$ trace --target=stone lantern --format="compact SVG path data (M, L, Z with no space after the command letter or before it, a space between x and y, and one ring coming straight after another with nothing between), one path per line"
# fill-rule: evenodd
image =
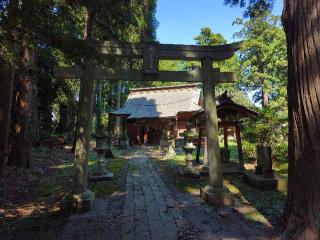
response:
M92 177L89 179L98 181L99 180L109 180L113 178L113 173L112 173L105 169L106 164L106 160L105 155L109 147L108 146L108 135L105 133L101 132L96 134L95 133L96 143L96 148L94 149L97 153L98 157L97 167Z
M198 176L200 175L198 171L196 171L193 167L193 159L192 154L196 147L193 143L193 139L196 137L194 133L191 129L191 123L189 122L187 122L187 129L184 134L184 144L183 149L186 153L186 166L181 174L186 175Z

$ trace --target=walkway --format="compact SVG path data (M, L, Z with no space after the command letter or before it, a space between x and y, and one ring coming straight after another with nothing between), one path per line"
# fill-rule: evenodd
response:
M121 233L122 239L138 240L159 239L175 239L177 235L178 229L182 227L185 221L180 210L176 206L178 205L174 199L171 193L162 180L154 168L149 164L151 164L148 158L140 153L131 160L127 177L126 188L127 193L123 210L122 219L123 224Z

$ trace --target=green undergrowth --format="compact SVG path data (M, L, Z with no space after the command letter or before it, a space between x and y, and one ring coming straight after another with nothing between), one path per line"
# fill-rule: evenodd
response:
M96 193L96 197L101 198L112 194L115 192L119 191L120 186L119 186L123 173L125 161L123 158L116 157L116 158L111 160L107 162L106 168L115 175L113 181L91 182L89 185L89 189ZM89 159L94 163L96 163L97 159L97 158L96 154ZM94 171L94 167L93 164L91 170Z

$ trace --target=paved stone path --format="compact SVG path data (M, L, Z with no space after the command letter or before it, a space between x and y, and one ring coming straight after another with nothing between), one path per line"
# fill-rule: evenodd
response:
M122 221L121 238L124 239L136 240L161 239L175 239L179 228L186 222L182 215L181 211L177 208L177 204L170 191L164 183L157 172L151 165L150 161L146 156L138 154L138 156L134 157L129 164L129 168L127 177L126 188L127 193L122 215Z

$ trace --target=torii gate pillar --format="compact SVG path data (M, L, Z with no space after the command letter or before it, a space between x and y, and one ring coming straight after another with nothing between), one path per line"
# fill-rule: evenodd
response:
M93 59L87 59L84 64L83 75L81 79L79 101L79 107L76 142L74 169L74 174L72 192L67 195L60 203L60 207L62 210L69 211L75 209L82 211L88 211L92 206L95 196L94 192L92 192L87 188L88 174L88 158L90 147L91 126L94 89L94 84L95 62Z
M218 124L216 104L215 93L215 88L217 81L213 76L213 60L209 58L205 58L201 60L202 73L204 78L203 81L203 85L204 107L206 123L207 135L207 153L209 168L209 185L204 188L200 191L202 198L210 204L213 204L219 206L228 206L232 205L232 194L223 188L222 167L221 163L219 143L218 128Z

